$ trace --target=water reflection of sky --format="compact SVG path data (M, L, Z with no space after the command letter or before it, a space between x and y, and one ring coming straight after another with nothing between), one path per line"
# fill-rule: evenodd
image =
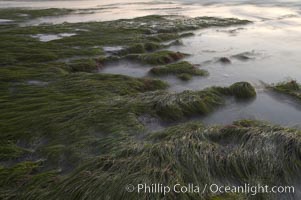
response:
M201 16L235 17L244 18L257 21L264 20L268 20L290 16L290 21L293 23L300 22L293 17L298 17L300 13L297 7L275 6L276 5L268 6L263 6L260 4L238 4L232 5L228 3L226 4L209 4L211 5L196 3L198 4L185 4L186 1L163 1L141 0L129 1L125 0L103 1L91 1L37 1L33 2L25 1L29 3L10 1L0 1L0 7L27 7L46 8L53 7L76 8L93 8L90 13L89 11L77 12L69 15L54 17L46 17L35 20L29 22L30 25L36 25L42 23L58 23L69 22L73 23L77 22L98 21L116 20L116 19L137 17L154 14L165 15L184 15L192 17Z

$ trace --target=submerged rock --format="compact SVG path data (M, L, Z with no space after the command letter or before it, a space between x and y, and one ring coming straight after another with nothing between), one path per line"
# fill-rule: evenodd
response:
M218 59L218 63L219 62L223 64L231 64L231 60L229 58L225 57L222 57Z
M238 55L234 55L233 57L239 60L244 61L250 60L251 58L244 54L236 54Z
M231 56L231 57L241 61L246 61L251 60L257 58L255 57L260 55L260 54L253 51L249 52L245 52L241 53Z

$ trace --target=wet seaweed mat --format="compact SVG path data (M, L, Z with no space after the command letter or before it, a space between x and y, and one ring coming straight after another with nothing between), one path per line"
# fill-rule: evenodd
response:
M170 86L166 82L153 78L172 75L183 80L196 79L209 74L204 69L182 59L189 59L190 54L166 48L182 45L182 40L196 36L191 31L212 27L224 27L249 24L250 21L231 18L167 16L154 15L130 19L101 22L50 24L22 27L20 23L46 16L58 16L70 14L77 11L66 9L52 9L36 10L11 9L0 10L1 16L10 21L0 25L0 88L1 105L0 120L0 199L156 199L162 197L158 194L144 194L126 193L123 188L127 184L161 182L166 184L195 182L200 185L217 181L227 183L241 183L245 182L273 184L299 184L297 178L300 168L300 131L271 125L255 121L241 121L228 126L205 126L200 123L184 123L194 117L204 117L224 106L227 100L232 98L243 102L256 98L257 92L252 84L242 81L221 87L217 86L191 91L172 92L166 89ZM137 63L152 74L147 78L136 78L128 76L98 73L124 60ZM249 197L242 195L215 196L209 193L200 194L169 194L165 199L244 199ZM149 130L144 118L155 120L165 125L160 133ZM294 82L294 87L287 85L274 87L288 92L292 95L300 94ZM237 60L246 59L246 55L235 56ZM266 199L275 197L258 195Z
M66 179L54 179L53 175L48 173L34 178L29 181L30 187L23 185L22 190L14 191L19 197L24 198L34 196L40 199L46 198L51 199L134 199L138 198L149 199L157 199L163 196L159 193L146 193L128 192L123 188L129 183L136 185L140 183L150 184L159 183L166 185L193 183L200 186L211 183L234 184L252 183L265 185L292 184L301 180L295 175L300 173L300 131L270 125L255 121L240 121L228 126L206 127L198 123L193 123L172 127L161 132L154 133L146 138L143 142L135 137L127 137L122 140L116 140L109 154L95 159L86 164L75 172L72 176ZM177 194L170 192L163 199L249 199L247 195L236 194L216 196L209 192L203 193L183 193ZM6 169L1 173L11 173L18 170L21 175L18 180L27 172L38 167L38 163L28 163L27 167L18 166L12 169ZM269 194L259 194L253 198L260 199L278 198ZM48 182L41 188L41 179ZM111 143L112 139L103 142Z

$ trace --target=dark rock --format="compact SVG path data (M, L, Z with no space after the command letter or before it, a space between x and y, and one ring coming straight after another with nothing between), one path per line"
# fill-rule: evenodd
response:
M224 64L231 64L231 60L229 58L225 57L221 57L221 59L220 57L218 61Z

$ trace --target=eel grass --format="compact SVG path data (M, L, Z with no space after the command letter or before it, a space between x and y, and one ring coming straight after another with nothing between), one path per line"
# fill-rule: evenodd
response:
M1 104L3 106L0 118L3 125L0 140L2 145L1 152L1 161L9 167L2 170L12 169L8 166L14 167L11 163L35 162L40 159L41 163L35 172L39 174L47 173L51 169L56 170L58 174L69 174L78 166L99 155L109 153L118 141L133 135L139 135L147 131L143 124L139 120L139 116L147 114L168 122L172 122L197 115L206 115L223 105L226 97L220 92L225 88L211 88L201 91L185 91L181 93L170 93L164 90L167 86L163 81L150 79L139 79L118 75L79 73L66 75L60 80L43 85L38 82L33 84L16 83L8 85L9 89L3 97ZM104 141L111 141L110 145Z
M230 87L226 88L217 88L220 92L226 95L231 95L238 99L248 99L256 97L256 93L255 89L250 83L246 82L239 82L232 84Z
M267 185L274 184L286 184L293 180L299 179L292 174L298 174L300 169L301 143L300 131L271 125L261 122L244 120L238 121L231 125L225 126L206 127L197 122L184 124L171 127L163 131L154 133L145 137L143 141L134 136L115 143L109 154L103 155L95 158L78 169L68 178L62 177L55 179L52 173L43 174L38 177L33 172L39 163L24 163L13 168L2 170L2 173L10 174L10 179L16 179L21 182L20 177L34 177L25 185L21 183L21 188L8 194L21 199L28 199L32 197L39 199L68 199L72 200L83 199L163 199L234 199L274 199L278 196L267 194L259 194L252 197L244 194L215 196L209 192L201 193L185 193L177 194L172 192L163 197L160 193L129 193L125 191L124 186L130 183L134 185L141 183L151 184L158 183L171 186L175 184L185 185L189 182L202 187L206 184L221 182L223 184L242 184L246 183ZM48 182L40 185L42 178ZM2 183L9 180L1 179Z
M17 24L41 17L65 15L75 11L62 9L36 10L0 9L2 18L16 20L11 24L0 24L0 31L0 128L0 199L157 199L162 197L157 194L148 194L124 193L124 185L128 184L160 182L166 184L193 182L201 186L218 180L222 181L276 183L285 183L300 166L300 133L295 130L282 128L251 121L242 121L229 126L206 127L199 123L188 123L172 127L160 132L150 133L139 120L139 116L149 115L165 122L177 122L190 117L206 115L223 105L228 95L240 98L252 98L256 94L254 89L249 83L240 83L227 87L214 87L199 91L186 91L179 93L171 93L165 90L169 86L164 82L156 79L136 78L119 75L101 74L93 73L103 66L108 60L127 58L154 65L164 65L163 73L171 73L183 79L204 73L183 62L187 67L176 67L179 63L168 65L183 58L186 54L164 50L166 42L177 42L182 37L193 36L189 31L214 26L244 25L251 22L245 20L204 17L180 19L172 16L149 16L131 19L102 22L51 24L24 27ZM171 193L164 199L247 199L244 195L183 194L179 196ZM59 34L61 33L76 33L73 36L47 42L42 42L31 36L39 34ZM113 58L107 58L103 49L107 46L121 46L126 47Z
M126 56L126 58L148 64L153 65L162 65L172 63L178 61L186 56L185 54L179 52L175 52L166 50L162 50L164 51L159 51L151 53L137 54L131 54Z
M205 18L189 18L181 20L171 16L148 16L132 19L126 19L104 22L68 23L54 25L48 24L42 24L38 26L22 26L6 24L0 26L1 30L0 37L0 66L13 64L54 62L59 59L65 59L80 56L97 56L104 55L103 46L123 46L128 47L128 52L123 52L123 54L143 53L147 51L157 50L165 45L158 43L173 41L185 36L180 32L203 28L211 26L220 26L243 25L251 22L237 19ZM24 10L14 11L1 9L0 13L5 13L5 18L12 19L17 15L27 12L32 15L35 12L44 14L36 14L36 17L40 16L49 15L57 16L69 11L55 9L51 11L51 14L45 14L50 11L42 10ZM61 33L76 33L73 36L47 42L42 42L32 36L38 34L59 34ZM142 58L146 58L145 54Z
M294 80L290 80L290 81L283 82L276 84L268 86L268 88L270 88L275 91L280 93L288 95L298 100L299 101L301 101L301 86L298 82Z
M176 75L179 79L184 80L189 80L193 77L191 76L204 76L208 75L208 72L204 70L198 68L186 61L181 61L183 62L174 63L159 67L155 67L150 70L150 73L157 76L174 75Z

